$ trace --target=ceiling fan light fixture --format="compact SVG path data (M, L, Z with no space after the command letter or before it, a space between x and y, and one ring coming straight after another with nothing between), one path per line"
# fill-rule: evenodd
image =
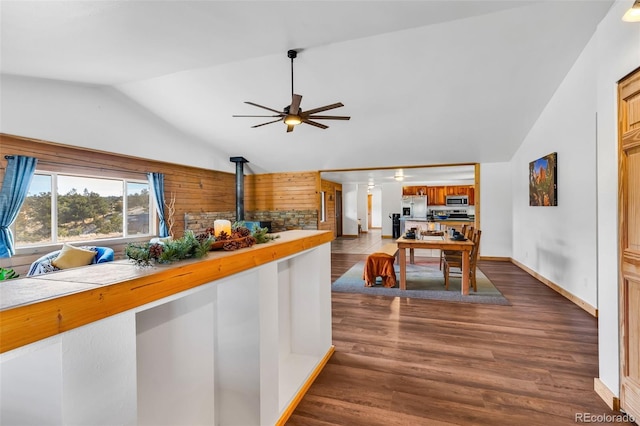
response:
M640 22L640 0L636 0L630 9L626 12L622 18L623 21L628 22Z
M287 115L284 120L284 123L288 125L297 125L302 123L302 119L298 116L289 114L291 115Z

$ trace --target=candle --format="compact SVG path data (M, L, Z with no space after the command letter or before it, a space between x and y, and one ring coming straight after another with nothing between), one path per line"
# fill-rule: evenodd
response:
M215 220L214 223L214 235L216 238L219 237L220 233L224 231L229 238L231 235L231 222L228 220Z

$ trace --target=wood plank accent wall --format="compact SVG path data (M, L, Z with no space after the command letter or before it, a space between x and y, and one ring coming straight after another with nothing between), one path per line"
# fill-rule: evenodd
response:
M184 214L188 212L235 211L235 174L187 166L70 146L34 139L4 134L0 134L0 185L4 178L6 164L5 155L22 155L33 156L39 159L37 170L57 172L69 172L104 177L122 177L146 179L145 172L162 172L165 176L165 196L168 200L173 192L176 196L173 232L175 237L183 236L184 229ZM40 255L16 256L10 259L0 259L0 266L11 267L22 273L26 272L27 266ZM124 245L113 246L117 257L122 257Z
M342 191L342 186L341 184L325 180L321 180L321 191L325 191L326 197L325 203L326 209L326 222L320 222L318 229L323 230L332 230L334 237L337 236L336 229L335 206L336 191Z
M318 210L320 202L319 198L320 188L320 173L316 171L310 172L296 172L250 175L245 176L245 210L250 211L308 210Z

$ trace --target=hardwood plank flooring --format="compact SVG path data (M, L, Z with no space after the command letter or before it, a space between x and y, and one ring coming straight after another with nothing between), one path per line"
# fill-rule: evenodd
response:
M597 320L511 263L482 261L479 266L513 305L507 306L472 304L342 293L332 293L333 337L336 351L289 419L289 425L575 425L578 413L614 414L593 390L593 379L598 376ZM358 261L366 258L366 250L375 250L376 233L353 240L332 242L332 281ZM434 258L421 258L423 262Z

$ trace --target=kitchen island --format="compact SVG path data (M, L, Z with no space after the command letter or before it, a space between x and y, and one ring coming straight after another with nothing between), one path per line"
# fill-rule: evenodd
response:
M0 285L0 368L3 374L0 390L0 418L7 424L283 424L332 353L331 322L330 231L296 231L280 232L278 240L235 251L210 251L206 257L142 269L124 260L6 281Z

